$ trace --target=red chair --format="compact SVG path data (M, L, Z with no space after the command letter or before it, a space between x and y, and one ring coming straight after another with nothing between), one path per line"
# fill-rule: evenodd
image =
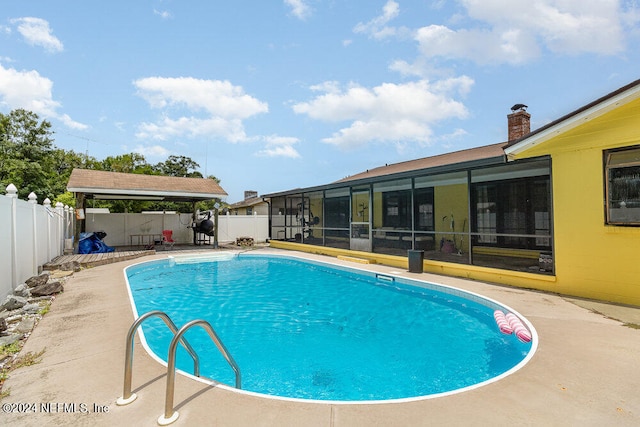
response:
M166 250L168 245L171 249L172 249L175 242L173 238L172 237L172 230L163 230L162 233L162 244L167 246L165 246L165 250Z

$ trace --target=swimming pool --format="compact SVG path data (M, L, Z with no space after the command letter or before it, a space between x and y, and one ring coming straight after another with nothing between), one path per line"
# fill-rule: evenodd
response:
M173 258L138 264L125 269L135 312L141 314L154 310L164 310L179 327L196 318L206 319L213 326L242 371L243 390L280 397L329 401L384 401L438 395L477 386L508 374L525 364L537 347L537 338L531 325L525 321L534 338L530 343L520 342L515 336L500 334L493 317L494 310L514 311L491 300L452 288L414 281L390 274L380 274L281 256L244 254L220 258ZM202 329L195 328L184 335L200 356L202 375L226 384L234 384L234 373ZM172 334L160 320L151 319L142 326L143 338L150 350L165 362ZM192 373L193 361L179 346L176 366L184 372Z

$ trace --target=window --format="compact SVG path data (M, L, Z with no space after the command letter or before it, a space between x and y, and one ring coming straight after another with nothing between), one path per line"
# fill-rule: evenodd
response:
M605 174L606 220L607 224L632 225L640 225L640 146L617 150L604 151Z
M483 244L493 244L497 243L497 238L495 234L497 231L496 210L497 192L497 185L489 185L485 184L476 186L475 202L476 210L476 232L481 233L478 237L478 243Z
M550 225L550 181L548 177L533 177L496 182L474 184L472 196L475 210L472 214L474 218L475 232L478 233L477 243L481 245L528 249L548 249L551 243L549 237L551 230Z
M411 212L410 208L411 204L410 190L406 190L404 191L396 191L383 193L383 227L405 228L409 229L411 225Z
M349 218L350 206L349 208L350 199L348 195L343 197L325 198L325 227L332 228L349 228Z
M422 188L420 189L416 189L414 195L415 205L414 209L415 221L415 230L422 231L434 231L434 192L433 188Z
M246 210L246 215L252 215L253 213L253 208L251 207L247 207Z

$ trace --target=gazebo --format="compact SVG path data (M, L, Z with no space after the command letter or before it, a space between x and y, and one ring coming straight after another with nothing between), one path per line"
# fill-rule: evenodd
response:
M191 202L193 207L193 220L197 219L195 205L197 201L218 200L228 195L217 182L211 179L201 178L193 178L137 174L81 169L75 168L72 172L68 181L67 190L75 194L76 206L76 231L75 239L77 243L81 231L85 230L86 200L129 200L183 202ZM215 214L214 246L217 247L218 237L217 208Z

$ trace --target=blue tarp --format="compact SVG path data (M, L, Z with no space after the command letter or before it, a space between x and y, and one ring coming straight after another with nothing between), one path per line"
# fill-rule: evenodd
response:
M80 233L80 236L78 248L78 253L81 254L106 253L114 251L114 248L109 246L105 244L102 240L106 235L106 233L95 233L91 232L89 233Z

